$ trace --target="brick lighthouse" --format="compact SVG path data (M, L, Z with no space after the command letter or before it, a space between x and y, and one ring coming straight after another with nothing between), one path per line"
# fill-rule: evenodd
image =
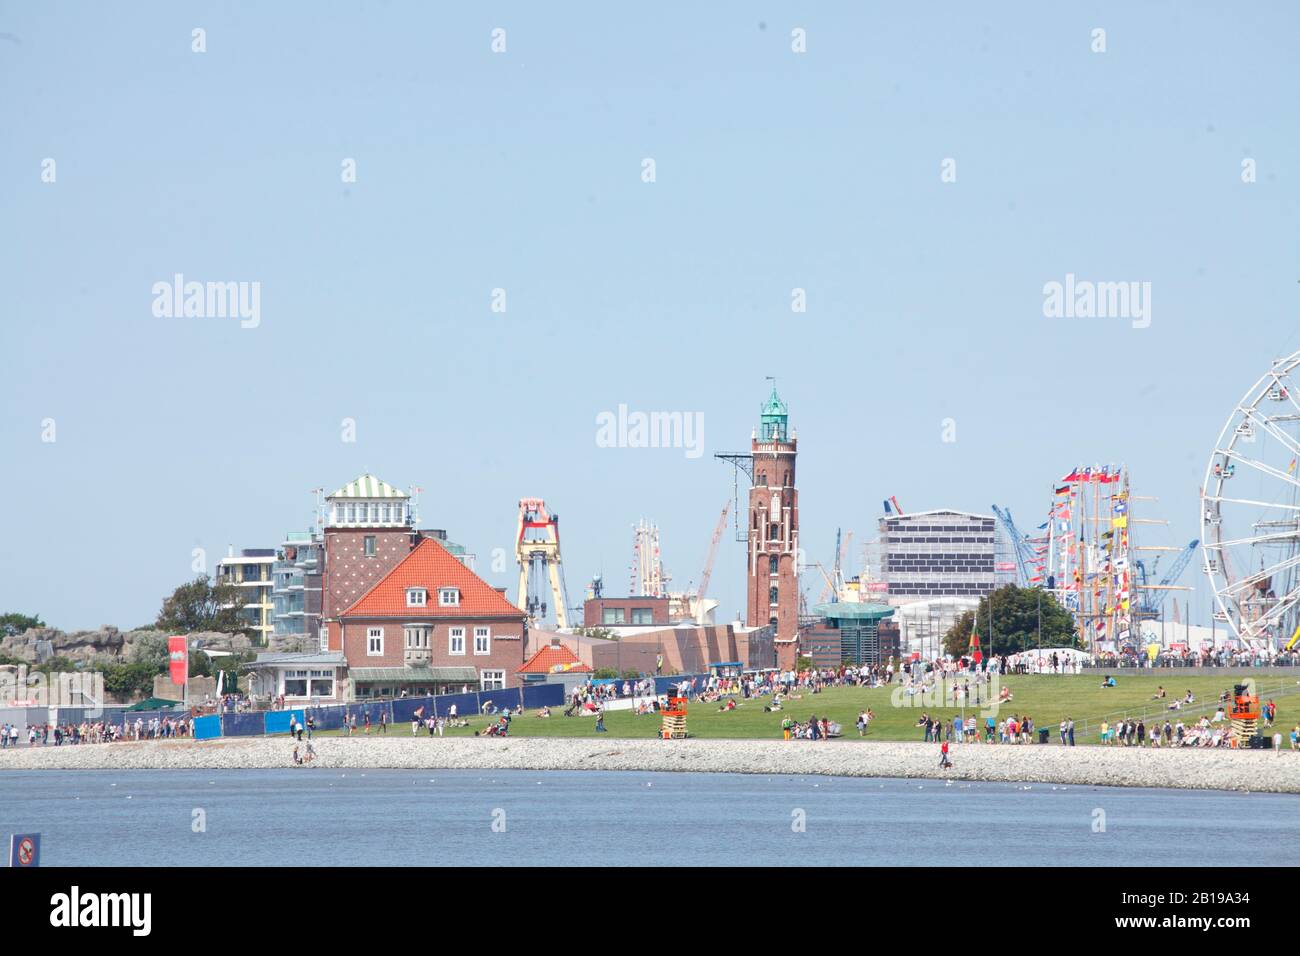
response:
M771 394L761 409L760 423L751 440L753 481L749 496L747 625L754 627L773 626L775 633L776 665L783 669L795 669L798 655L798 559L799 549L798 496L795 486L797 439L788 429L788 406L779 398L774 383Z

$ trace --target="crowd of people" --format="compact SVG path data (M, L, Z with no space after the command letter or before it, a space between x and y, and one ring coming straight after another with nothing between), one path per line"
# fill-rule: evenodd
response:
M193 723L190 717L163 717L155 715L147 720L139 716L133 720L126 714L121 724L105 720L61 724L49 723L27 725L25 734L13 723L0 724L0 748L7 749L20 747L25 740L28 747L96 744L123 741L138 741L187 737L192 735Z

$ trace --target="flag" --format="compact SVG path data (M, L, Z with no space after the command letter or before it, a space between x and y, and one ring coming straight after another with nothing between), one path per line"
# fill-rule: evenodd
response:
M884 512L886 515L890 514L891 510L890 504L888 498L883 501Z
M971 656L974 662L978 664L982 661L983 657L980 647L977 625L973 624L972 628L970 646Z
M1068 494L1070 488L1069 484L1055 488L1055 494L1059 495Z
M1293 457L1293 458L1288 466L1288 474L1294 473L1296 469L1297 465L1297 458Z
M173 684L182 685L187 682L188 670L188 653L187 640L185 636L169 636L168 640L169 660L169 677Z

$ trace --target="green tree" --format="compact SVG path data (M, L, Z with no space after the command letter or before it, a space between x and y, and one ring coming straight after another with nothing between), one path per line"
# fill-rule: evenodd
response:
M247 625L239 615L244 603L239 588L229 584L212 582L207 575L200 575L192 581L180 586L163 602L156 624L157 629L174 633L187 633L195 631L212 631L230 633L243 631Z
M0 637L16 636L31 628L45 628L45 624L38 616L26 615L20 613L12 612L0 615Z
M1037 647L1079 647L1073 618L1055 599L1051 593L1044 590L1008 585L981 599L977 612L968 611L959 616L944 638L944 651L954 657L969 654L971 631L977 617L981 649L985 656L1015 653ZM1040 598L1041 602L1041 634L1039 630ZM990 601L992 606L992 620L990 628Z
M146 696L152 693L154 679L160 672L147 662L123 662L108 664L102 667L102 671L105 691L119 698L129 698L139 696Z

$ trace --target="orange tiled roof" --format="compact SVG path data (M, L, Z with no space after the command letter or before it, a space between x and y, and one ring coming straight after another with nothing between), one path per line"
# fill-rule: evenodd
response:
M342 613L340 617L415 617L424 618L489 616L523 618L523 612L508 601L506 597L479 577L433 538L423 538L409 554ZM439 607L438 588L455 587L460 591L459 606ZM423 587L428 591L425 607L407 607L406 592L410 587Z
M592 672L592 668L584 663L564 645L550 645L542 649L517 670L517 673L547 674L565 672Z

